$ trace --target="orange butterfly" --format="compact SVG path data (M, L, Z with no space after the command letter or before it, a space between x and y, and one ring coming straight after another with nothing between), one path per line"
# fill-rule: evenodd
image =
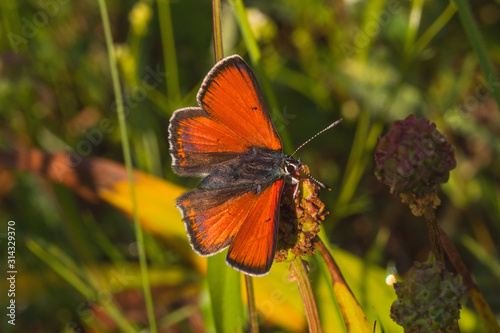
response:
M255 77L249 67L239 55L233 55L218 62L207 75L197 95L198 107L190 107L176 110L170 121L169 132L170 152L173 161L172 168L178 175L204 177L198 184L196 189L186 193L177 199L176 204L181 213L193 249L201 256L211 256L229 247L226 259L228 265L248 275L259 276L267 274L271 267L276 249L280 198L286 179L290 180L294 172L301 167L301 162L282 153L282 142L274 126Z

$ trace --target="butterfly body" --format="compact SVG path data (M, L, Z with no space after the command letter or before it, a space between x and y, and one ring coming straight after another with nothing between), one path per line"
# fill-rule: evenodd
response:
M288 156L280 152L261 148L251 147L251 149L237 157L219 166L197 184L197 189L213 189L229 187L248 187L253 188L256 193L260 193L262 188L266 188L276 181L290 174L285 168L293 162ZM294 162L298 165L298 161Z
M173 171L182 176L203 177L195 189L184 194L176 200L176 204L181 213L193 249L202 256L213 255L229 247L226 261L230 266L247 274L257 276L267 274L271 267L276 249L280 200L285 183L291 179L291 174L301 166L300 161L283 154L281 141L272 121L253 73L241 57L236 55L224 59L217 63L204 80L197 97L199 107L190 107L175 111L170 121L169 138Z

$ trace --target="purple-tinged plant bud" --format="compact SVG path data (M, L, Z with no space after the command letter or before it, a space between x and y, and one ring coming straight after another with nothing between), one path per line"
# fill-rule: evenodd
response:
M460 275L455 276L444 268L443 264L435 261L432 255L427 262L421 263L416 263L407 273L405 282L394 283L394 287L398 298L392 305L391 310L391 317L395 322L404 327L404 332L452 332L457 327L461 306L459 302L460 297L464 294L466 289Z
M404 120L395 122L387 135L380 137L375 152L375 174L378 180L390 187L391 194L401 195L403 201L415 205L423 200L436 207L440 202L436 192L442 184L447 182L449 178L449 172L456 167L456 163L453 147L437 129L435 124L424 118L416 119L414 115L410 115ZM422 215L422 212L415 212L416 207L411 207L415 215ZM423 206L418 204L415 206Z

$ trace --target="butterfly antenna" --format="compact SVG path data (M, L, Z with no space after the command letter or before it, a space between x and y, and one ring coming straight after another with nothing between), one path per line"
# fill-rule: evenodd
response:
M334 122L327 127L316 134L301 145L290 155L290 157L294 155L296 153L304 146L307 144L319 135L333 127L339 124L343 119L344 118L340 118L340 119ZM316 181L316 182L324 187L326 187L320 183L321 182ZM315 180L314 179L309 175L311 179Z
M301 169L307 176L307 177L313 181L320 186L330 191L331 191L331 188L319 181L312 176L311 177L310 173L305 170L301 164L300 170Z

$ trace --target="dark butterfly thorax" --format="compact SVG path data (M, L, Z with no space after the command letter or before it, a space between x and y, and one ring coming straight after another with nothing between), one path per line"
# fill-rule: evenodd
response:
M218 166L197 184L197 189L215 189L232 187L237 188L250 188L257 193L259 193L276 181L288 176L300 167L301 162L279 151L256 147L252 147L247 151L236 158L228 161Z

